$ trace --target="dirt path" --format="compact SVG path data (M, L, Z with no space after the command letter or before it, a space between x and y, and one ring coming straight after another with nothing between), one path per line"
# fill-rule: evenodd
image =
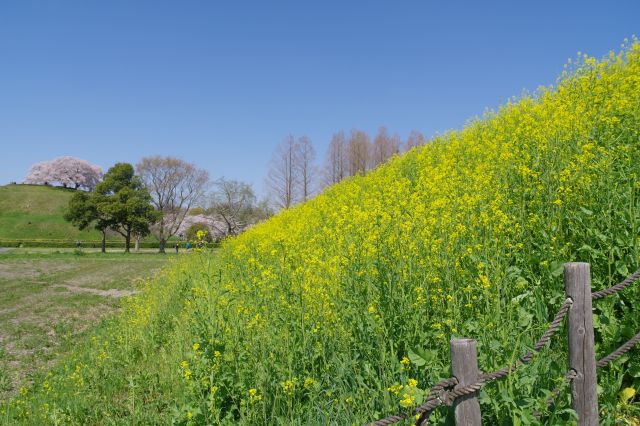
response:
M101 296L108 297L118 298L126 296L132 296L135 292L131 290L110 289L106 290L102 290L93 288L81 287L69 285L56 285L55 288L64 288L72 292L81 293L88 293Z
M133 295L139 278L153 276L167 261L167 257L154 255L130 255L114 254L77 256L72 253L21 253L17 250L8 249L0 258L0 401L13 396L23 384L29 384L32 376L48 369L62 356L72 350L77 340L96 323L119 310L121 298Z

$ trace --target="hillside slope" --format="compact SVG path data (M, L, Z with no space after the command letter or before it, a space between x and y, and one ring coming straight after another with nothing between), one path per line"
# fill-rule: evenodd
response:
M7 185L0 187L0 239L33 239L100 240L101 236L99 232L92 230L80 231L63 219L64 210L68 204L69 200L75 191L71 189L33 185Z
M564 300L561 263L575 260L591 262L594 288L609 286L640 265L640 183L640 45L636 43L602 60L584 58L553 87L503 106L500 110L395 159L371 173L346 180L308 202L290 210L224 244L217 255L188 256L128 304L123 313L56 372L5 408L7 418L36 423L39 418L79 424L111 420L115 423L242 424L361 424L419 404L425 391L440 378L449 377L449 339L457 335L478 339L480 368L486 372L507 365L530 349ZM568 424L566 389L550 410L544 405L549 391L561 382L566 369L566 335L560 334L533 362L502 381L482 388L481 399L485 424L536 423L531 411L540 408L545 424ZM640 329L640 285L595 304L598 356L605 355ZM620 389L640 387L640 357L636 348L630 355L599 373L601 425L639 413L638 406L619 399ZM445 409L431 417L445 423Z
M72 196L76 190L59 187L20 184L0 186L0 246L17 244L21 243L27 246L73 247L78 239L86 247L100 247L101 233L91 228L80 231L70 223L64 220L64 213ZM114 231L107 231L107 247L120 247L124 245L124 239ZM142 247L157 247L158 239L151 235L142 239Z

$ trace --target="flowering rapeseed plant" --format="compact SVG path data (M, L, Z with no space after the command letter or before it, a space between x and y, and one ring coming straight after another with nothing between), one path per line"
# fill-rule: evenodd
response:
M480 368L487 371L510 364L529 349L563 300L561 262L580 260L591 262L594 288L608 286L640 264L640 44L635 40L600 61L582 55L566 69L556 85L507 102L457 131L444 134L365 175L349 178L306 203L286 211L224 243L215 257L206 252L182 260L128 302L98 349L87 351L81 361L47 379L51 389L47 394L40 387L9 405L10 419L32 418L45 402L51 407L48 416L70 420L75 414L103 420L103 412L159 423L174 422L206 424L245 424L286 423L341 424L364 423L422 402L425 389L449 374L449 338L463 336L478 339ZM481 397L486 424L503 424L529 416L534 407L542 410L551 425L571 421L563 398L552 411L546 410L545 399L563 373L567 354L560 339L506 381L485 386ZM631 287L620 303L608 299L595 304L598 352L605 354L640 327L640 318L631 309L640 299L640 291ZM639 357L629 357L599 375L602 424L613 423L630 391L619 391L638 386ZM173 405L171 411L150 402L149 395ZM111 394L114 406L100 399ZM98 363L99 349L109 355ZM132 360L146 363L144 372Z

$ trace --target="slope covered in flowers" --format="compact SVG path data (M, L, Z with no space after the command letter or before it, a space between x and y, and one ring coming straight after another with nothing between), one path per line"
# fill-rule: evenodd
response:
M620 53L598 61L586 56L564 73L557 86L513 101L456 132L445 134L367 174L346 180L308 202L290 210L224 244L216 256L206 253L186 259L126 308L122 318L105 327L102 362L97 348L88 348L47 380L57 391L28 390L4 412L27 419L44 404L67 420L108 418L147 421L170 418L182 423L358 424L417 405L428 387L449 374L449 338L463 336L478 339L480 368L486 371L503 366L530 349L564 299L561 264L568 261L591 261L594 288L609 286L639 266L640 86L640 44L632 43ZM565 396L549 411L542 407L548 391L557 385L566 369L566 337L562 334L532 363L502 382L487 385L480 396L486 424L516 423L530 417L533 408L542 408L544 422L561 423L569 420ZM606 354L640 329L640 289L632 287L622 295L595 303L598 356ZM637 407L619 397L620 390L640 386L640 363L636 352L599 374L602 424L637 413ZM87 375L80 392L71 378L79 361ZM132 358L143 361L144 370L138 371Z

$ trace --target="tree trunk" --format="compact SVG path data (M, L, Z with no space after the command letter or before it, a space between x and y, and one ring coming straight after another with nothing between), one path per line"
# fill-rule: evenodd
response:
M165 253L166 239L165 237L160 237L159 242L159 253Z
M127 231L125 238L125 253L130 253L131 232L132 231Z
M106 230L102 230L102 236L101 247L101 251L102 253L106 253Z

